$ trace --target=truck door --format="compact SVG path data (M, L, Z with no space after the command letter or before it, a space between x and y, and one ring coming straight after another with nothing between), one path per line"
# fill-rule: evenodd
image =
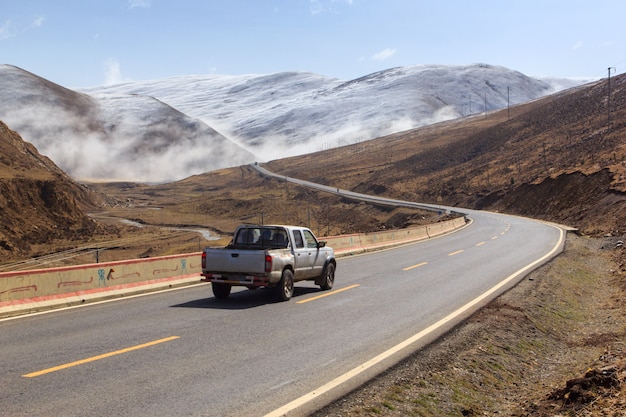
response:
M293 231L294 243L293 247L294 253L294 259L295 265L294 278L297 280L306 278L310 276L311 262L312 255L310 250L306 246L303 236L300 230L294 229Z
M313 235L311 231L305 229L303 230L306 247L310 251L309 255L311 272L309 276L314 277L321 275L326 259L322 252L318 247L318 242L314 235Z

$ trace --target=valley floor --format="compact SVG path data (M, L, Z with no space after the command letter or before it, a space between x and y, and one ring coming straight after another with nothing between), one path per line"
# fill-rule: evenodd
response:
M570 234L563 254L529 275L515 287L491 303L440 340L414 354L386 372L345 397L317 412L314 416L537 416L626 416L626 281L622 269L625 251L616 244L617 239L591 239Z

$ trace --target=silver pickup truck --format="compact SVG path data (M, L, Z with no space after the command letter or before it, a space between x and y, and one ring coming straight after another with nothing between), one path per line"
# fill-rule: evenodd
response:
M304 280L313 281L324 290L333 288L336 266L336 262L333 249L326 246L325 241L319 241L308 228L294 226L272 225L240 225L235 231L232 241L224 248L206 248L202 254L202 281L211 282L213 293L216 298L224 299L230 295L232 286L243 286L253 289L264 287L273 288L278 300L287 301L293 296L294 282Z

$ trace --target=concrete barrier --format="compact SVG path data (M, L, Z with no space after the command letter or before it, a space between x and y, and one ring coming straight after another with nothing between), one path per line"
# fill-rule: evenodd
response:
M413 242L442 235L458 229L465 225L466 221L464 217L459 217L448 221L418 227L385 231L357 234L326 237L321 239L326 241L328 246L334 249L337 256L341 256L360 253L364 252Z
M17 311L41 309L62 304L68 305L85 302L92 299L118 296L192 282L199 282L201 269L201 253L192 253L171 256L55 268L13 272L0 273L0 315L6 315Z
M0 273L0 317L26 313L53 307L81 304L91 300L121 297L126 295L193 283L200 283L201 263L201 252L170 256L44 269ZM355 254L430 238L456 230L464 226L466 222L464 216L452 220L431 225L404 229L368 233L326 237L327 245L333 248L337 257Z

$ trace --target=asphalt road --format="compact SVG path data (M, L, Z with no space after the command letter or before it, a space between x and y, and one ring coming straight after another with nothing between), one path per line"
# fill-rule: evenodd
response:
M229 416L302 415L368 378L406 354L429 341L522 278L525 273L560 252L564 232L556 227L524 219L489 213L471 212L472 224L452 234L386 251L339 259L334 290L323 292L311 283L298 283L292 301L275 304L267 290L240 290L236 287L228 300L215 300L207 284L66 310L0 321L0 416Z

